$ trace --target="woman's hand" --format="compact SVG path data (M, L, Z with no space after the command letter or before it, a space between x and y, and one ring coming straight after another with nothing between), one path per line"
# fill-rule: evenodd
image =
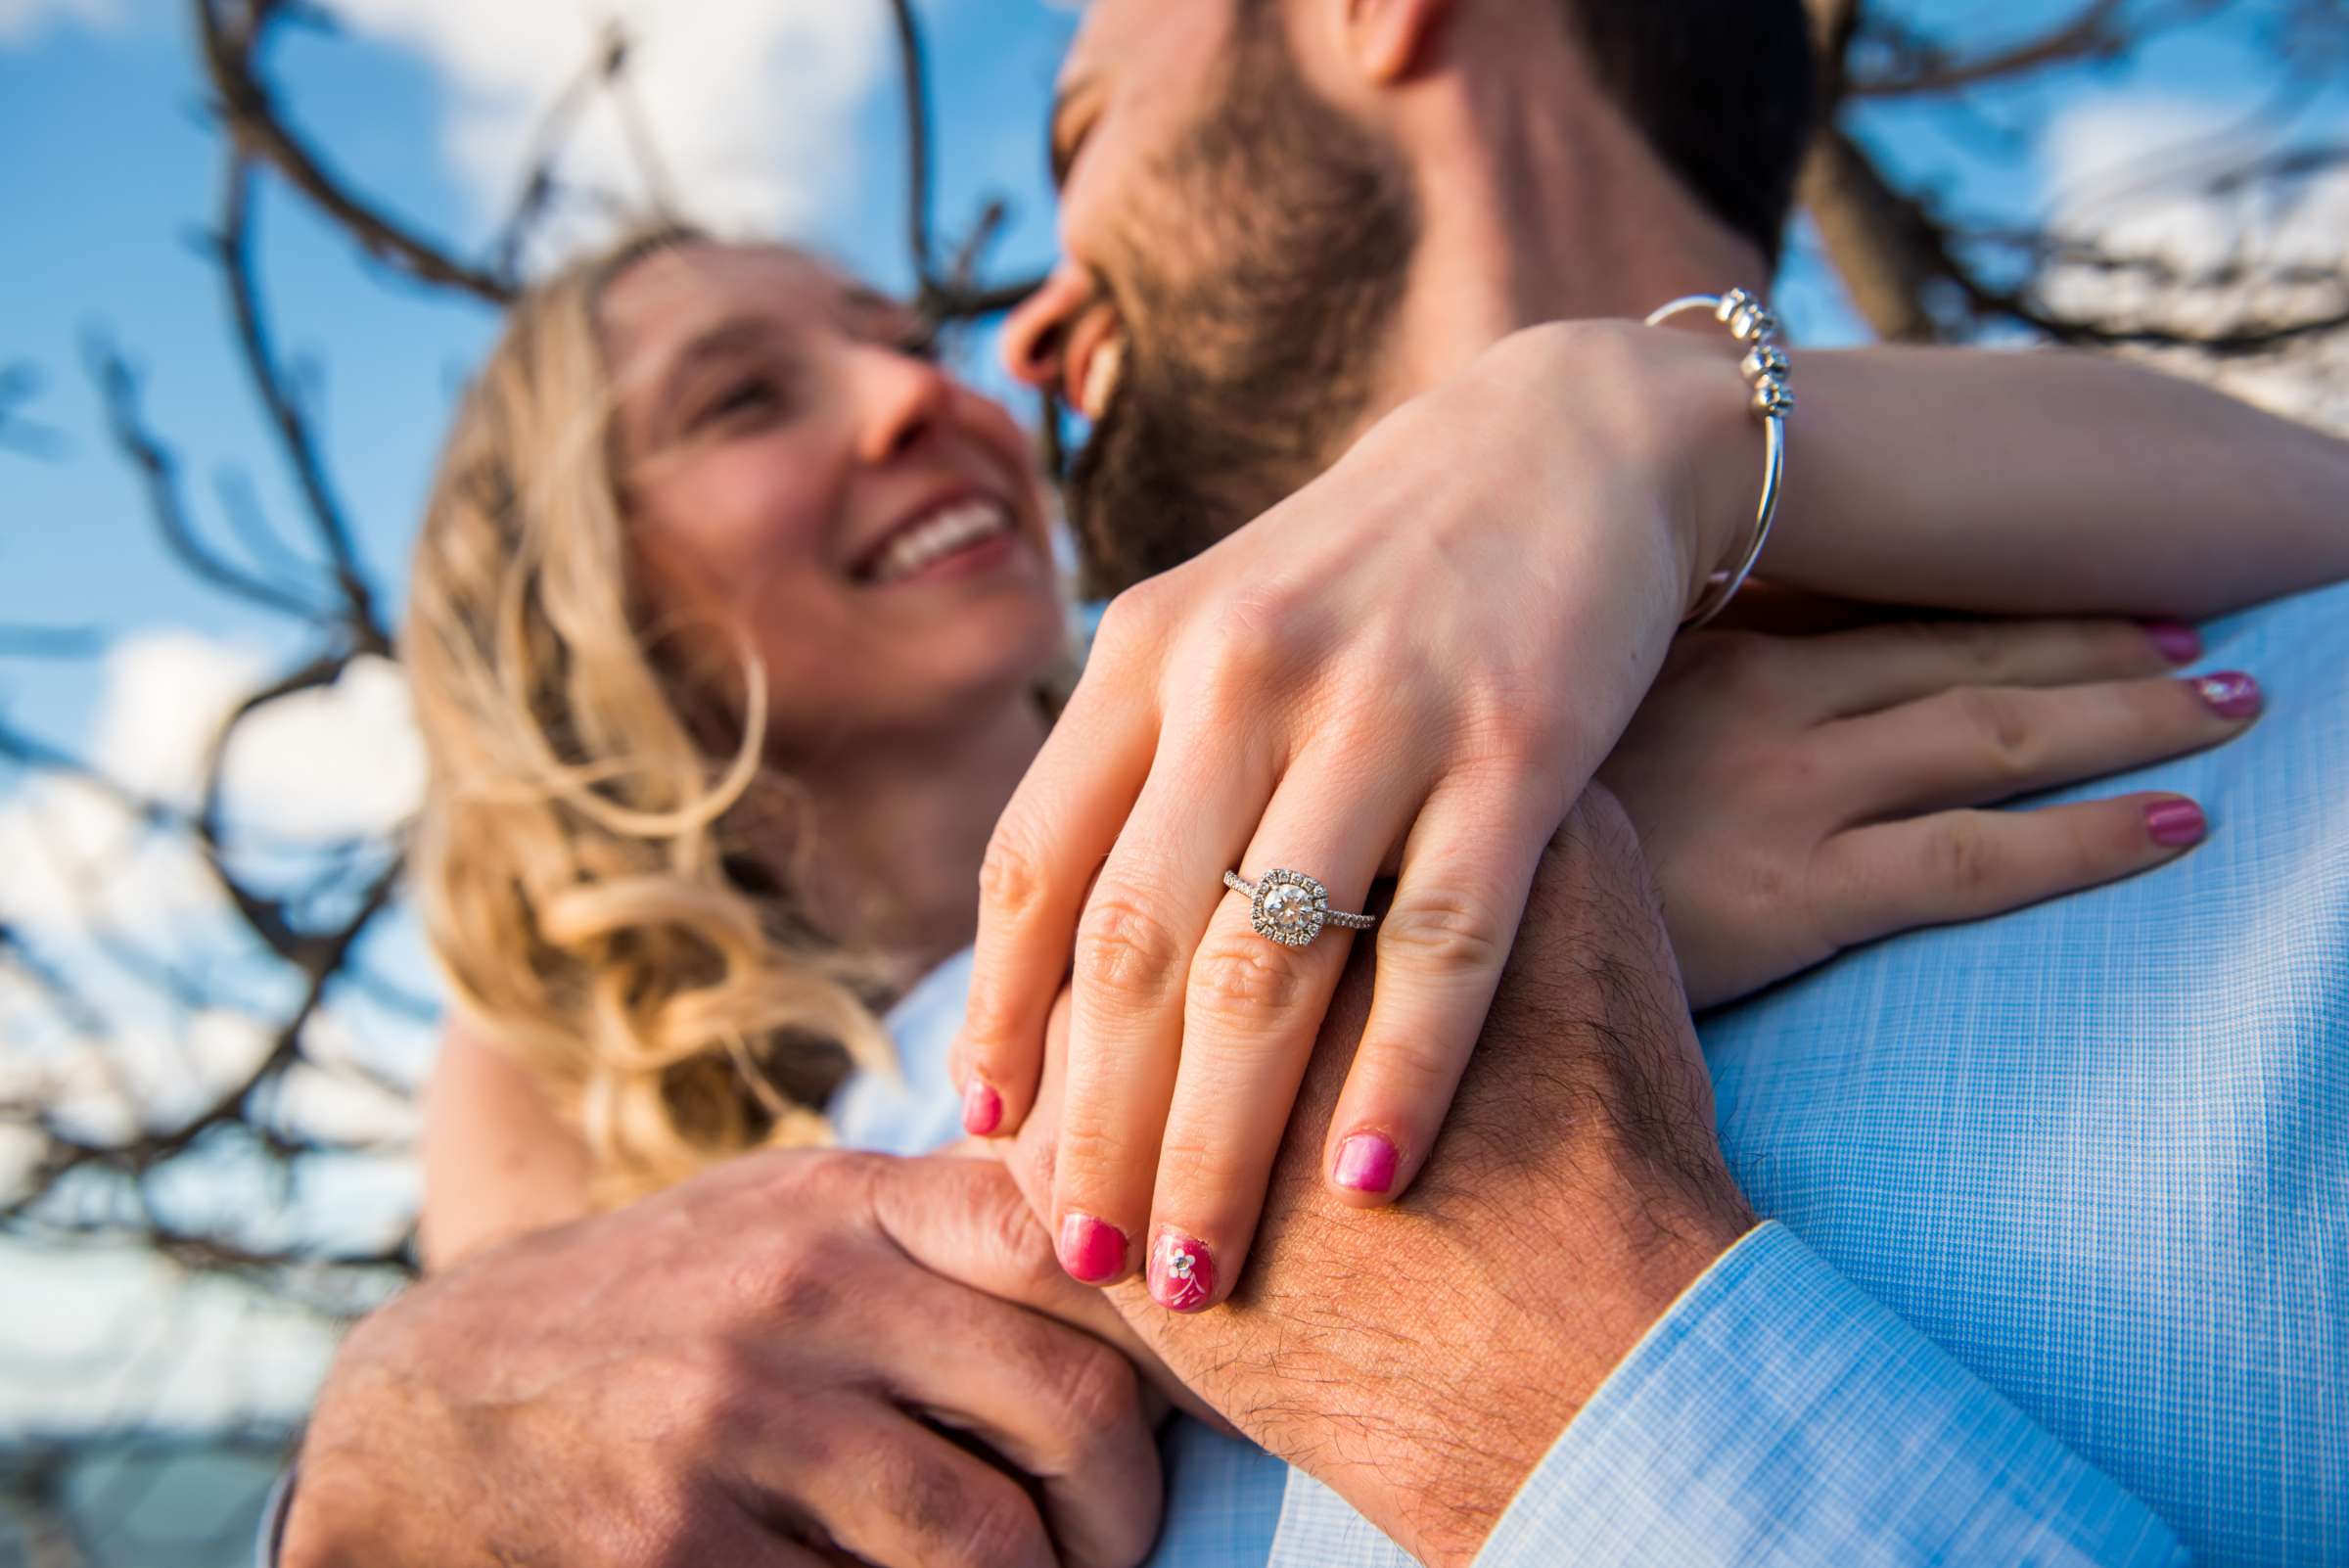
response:
M2202 812L2176 795L2142 794L2008 813L1974 808L2200 750L2241 735L2260 711L2259 687L2239 673L2180 680L2169 671L2198 651L2186 628L2106 622L1905 623L1802 639L1715 631L1684 637L1601 775L1634 818L1663 893L1667 922L1693 1007L1717 1006L1821 961L1848 946L1916 927L1979 918L2117 879L2177 857L2204 836Z
M1381 870L1399 868L1398 890L1379 929L1376 999L1328 1145L1332 1183L1368 1196L1402 1191L1433 1137L1486 1014L1543 849L1646 692L1702 579L1749 529L1761 441L1729 343L1632 327L1543 327L1502 342L1454 381L1390 415L1324 478L1212 550L1112 604L1079 690L998 827L986 866L969 1019L955 1061L972 1131L1014 1132L1034 1100L1045 1016L1076 953L1067 1104L1050 1217L1071 1273L1106 1283L1146 1263L1157 1299L1187 1311L1222 1300L1242 1266L1275 1151L1350 940L1334 928L1304 948L1267 941L1221 878L1289 867L1326 883L1331 908L1357 909Z

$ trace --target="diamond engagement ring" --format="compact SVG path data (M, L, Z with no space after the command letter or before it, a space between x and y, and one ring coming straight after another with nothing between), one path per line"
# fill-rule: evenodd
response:
M1284 945L1300 947L1310 945L1326 925L1352 930L1367 930L1375 925L1377 917L1329 909L1327 890L1313 877L1283 869L1274 869L1253 884L1233 870L1223 873L1224 886L1251 899L1251 925L1263 937Z

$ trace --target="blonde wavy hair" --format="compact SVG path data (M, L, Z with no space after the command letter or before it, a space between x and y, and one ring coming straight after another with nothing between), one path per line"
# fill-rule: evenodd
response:
M402 645L431 771L412 865L429 937L462 1012L537 1080L591 1151L598 1204L621 1204L750 1148L826 1141L822 1106L851 1071L894 1062L876 1012L908 979L901 966L825 935L793 895L791 867L776 849L799 841L791 784L763 761L764 674L744 644L737 702L716 699L712 672L686 669L633 586L625 515L610 448L617 397L597 327L600 295L620 272L655 251L705 240L697 231L667 225L639 232L537 286L518 301L453 423L421 530Z

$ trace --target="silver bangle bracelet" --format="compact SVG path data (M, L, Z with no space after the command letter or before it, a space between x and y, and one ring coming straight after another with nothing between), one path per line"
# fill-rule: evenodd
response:
M1749 346L1739 368L1753 390L1751 408L1765 425L1765 463L1763 487L1750 543L1734 567L1713 574L1707 587L1681 623L1686 630L1701 626L1718 617L1751 577L1772 532L1784 477L1785 418L1796 406L1790 388L1790 362L1779 341L1779 320L1755 294L1734 288L1723 296L1685 296L1660 307L1646 318L1646 325L1657 326L1687 310L1706 309L1727 326L1738 343Z

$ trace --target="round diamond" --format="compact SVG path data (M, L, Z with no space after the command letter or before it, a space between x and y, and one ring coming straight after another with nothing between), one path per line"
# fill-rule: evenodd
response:
M1264 902L1265 915L1277 928L1284 931L1301 931L1307 927L1313 915L1313 897L1309 890L1295 884L1283 883L1267 890Z

